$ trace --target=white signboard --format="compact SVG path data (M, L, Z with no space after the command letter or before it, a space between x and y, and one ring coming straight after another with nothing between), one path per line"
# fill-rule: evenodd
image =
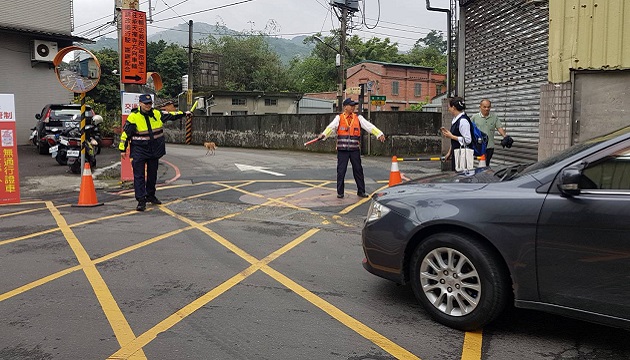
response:
M122 115L128 115L130 114L132 109L138 107L140 93L135 93L123 92L122 95ZM152 99L154 100L154 96L155 95L151 94Z
M15 111L14 98L14 94L0 94L0 122L15 122Z

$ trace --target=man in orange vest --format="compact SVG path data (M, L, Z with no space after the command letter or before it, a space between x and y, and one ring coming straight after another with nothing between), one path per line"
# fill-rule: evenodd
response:
M357 187L357 195L364 198L369 196L366 192L362 164L361 166L360 149L361 128L374 135L379 141L384 142L385 137L382 131L377 128L362 116L355 113L355 108L358 103L353 101L350 97L343 101L343 106L344 112L336 116L326 128L323 133L318 136L320 140L329 137L336 129L337 137L337 198L344 198L344 183L348 160L352 165L353 174Z

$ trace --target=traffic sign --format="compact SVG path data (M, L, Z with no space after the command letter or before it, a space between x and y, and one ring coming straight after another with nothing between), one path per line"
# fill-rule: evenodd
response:
M370 101L372 105L379 106L385 105L386 101L386 96L377 95L373 95L371 96L370 97Z
M146 14L140 11L131 9L122 9L122 59L121 82L127 84L146 84Z

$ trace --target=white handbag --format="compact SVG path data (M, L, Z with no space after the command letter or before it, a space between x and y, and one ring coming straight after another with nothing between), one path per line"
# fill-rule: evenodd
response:
M474 153L473 149L468 148L464 147L460 147L459 149L455 149L454 151L455 167L455 171L459 172L466 170L472 170L474 167Z

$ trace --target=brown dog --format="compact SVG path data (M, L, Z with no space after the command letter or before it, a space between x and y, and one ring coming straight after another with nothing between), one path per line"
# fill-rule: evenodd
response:
M207 150L206 155L211 152L213 156L215 154L215 150L217 147L215 143L213 142L204 142L204 146Z

